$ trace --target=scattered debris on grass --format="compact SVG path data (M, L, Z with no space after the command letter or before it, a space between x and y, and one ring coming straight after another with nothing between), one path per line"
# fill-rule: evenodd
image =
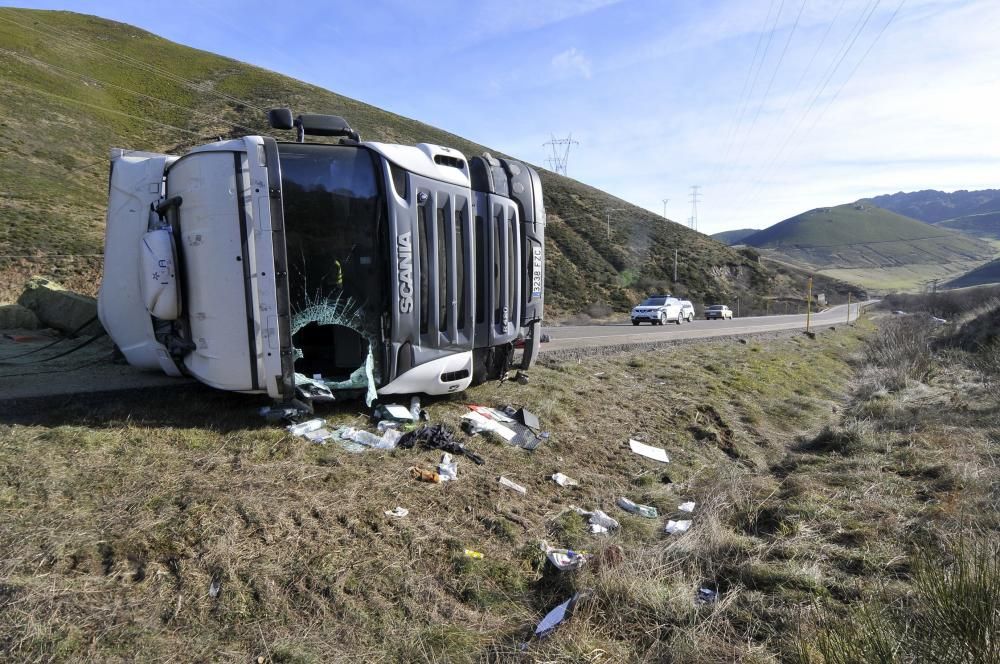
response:
M692 520L668 520L668 521L665 527L665 533L672 534L683 533L689 530L692 524Z
M452 455L446 452L442 455L442 459L438 466L438 474L442 482L449 481L457 480L457 462L452 460Z
M571 508L578 514L587 517L590 525L590 532L596 534L608 533L611 530L617 529L621 526L618 521L611 517L601 510L588 511L575 506Z
M420 481L432 483L441 483L441 477L436 471L424 469L417 466L414 466L409 469L410 476Z
M584 552L576 552L572 550L552 547L546 541L542 541L540 545L547 558L555 567L561 571L575 570L581 568L586 562L589 556Z
M580 482L567 476L560 472L552 474L551 479L561 486L565 487L578 486Z
M527 489L505 477L500 476L498 481L502 485L524 495L527 493Z
M464 549L464 556L467 558L480 560L484 559L484 554L480 552L474 550L468 549Z
M624 497L620 497L617 501L618 506L630 513L649 518L659 518L658 510L654 507L646 505L638 504Z
M409 510L400 506L396 506L393 510L385 510L384 513L387 516L398 518L404 518L409 514Z
M442 424L437 425L425 425L418 429L402 435L397 442L399 448L410 449L418 445L423 449L437 449L457 455L464 455L478 465L483 465L485 461L482 456L468 449L464 444L457 441L449 428Z
M690 501L682 503L678 506L678 510L684 512L691 513L694 511L696 504L694 501Z
M657 461L666 463L669 462L669 457L664 449L648 445L630 438L629 443L630 449L635 453Z

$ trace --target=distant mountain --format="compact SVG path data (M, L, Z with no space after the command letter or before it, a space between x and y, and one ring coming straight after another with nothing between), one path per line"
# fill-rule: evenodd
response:
M990 244L982 240L918 221L872 205L859 202L827 208L818 208L785 220L745 238L743 242L769 256L786 260L799 265L811 265L817 273L864 286L871 292L914 289L931 279L949 279L977 267L994 256L995 252Z
M1000 283L1000 259L997 259L970 271L945 284L945 287L952 288L956 288L974 286L988 284Z
M973 214L937 222L936 226L959 231L976 237L985 238L1000 239L1000 211Z
M732 246L733 245L741 244L745 238L757 232L760 229L739 229L720 232L711 235L712 238L724 244Z
M1000 212L1000 188L975 191L960 190L951 193L934 190L926 190L914 192L898 192L894 194L876 196L866 200L872 204L908 217L933 224L945 220L991 212Z
M984 242L870 205L855 203L826 208L818 208L785 220L745 238L744 243L755 247L775 249L794 259L820 267L877 267L912 264L948 262L956 260L983 260L993 257L991 247Z

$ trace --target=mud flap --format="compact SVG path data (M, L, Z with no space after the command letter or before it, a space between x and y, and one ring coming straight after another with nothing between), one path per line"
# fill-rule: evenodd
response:
M528 325L529 334L525 340L523 352L521 360L521 368L526 370L531 368L537 359L539 353L541 340L541 321L536 320Z

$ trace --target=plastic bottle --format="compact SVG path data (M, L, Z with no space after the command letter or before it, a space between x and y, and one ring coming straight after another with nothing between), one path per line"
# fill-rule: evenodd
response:
M412 418L414 422L420 422L420 416L421 404L419 396L415 395L411 397L410 406L410 411Z

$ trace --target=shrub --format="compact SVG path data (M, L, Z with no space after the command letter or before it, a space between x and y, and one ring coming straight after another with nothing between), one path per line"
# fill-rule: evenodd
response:
M885 388L891 391L902 389L908 379L923 380L929 371L932 363L931 339L935 328L935 323L927 318L916 316L901 316L887 320L868 341L865 348L865 355L868 362L885 370Z
M884 596L879 603L858 606L844 619L821 631L816 642L816 648L826 664L845 664L857 662L973 662L985 664L1000 664L1000 543L985 539L963 540L943 552L918 554L914 563L913 595L895 602ZM799 652L809 651L808 645Z

